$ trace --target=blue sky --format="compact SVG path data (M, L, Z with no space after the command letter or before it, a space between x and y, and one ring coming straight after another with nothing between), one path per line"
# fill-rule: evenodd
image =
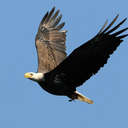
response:
M67 38L67 50L68 54L75 48L91 38L95 35L104 23L107 18L110 22L117 14L120 14L119 21L128 16L128 0L106 0L108 1L100 0L81 0L77 1L71 0L32 0L34 1L26 0L19 1L17 0L5 0L0 2L0 56L1 60L0 64L1 68L0 73L0 128L5 128L52 128L110 128L114 127L118 128L123 127L128 127L127 118L128 120L128 103L127 99L128 95L128 75L128 71L127 67L128 63L128 39L127 37L117 50L111 57L108 62L108 64L82 86L77 90L94 100L94 104L92 105L77 101L73 102L68 102L68 97L60 97L49 94L40 88L36 83L24 78L24 72L37 71L37 58L34 41L38 26L45 12L55 6L60 9L63 16L62 20L66 22L65 29L68 29ZM128 21L121 27L128 27Z

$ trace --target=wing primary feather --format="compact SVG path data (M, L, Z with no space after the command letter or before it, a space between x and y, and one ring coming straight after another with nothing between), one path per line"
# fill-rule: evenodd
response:
M58 30L59 30L63 28L65 24L65 22L62 23L55 28Z
M116 36L122 33L128 29L128 28L124 28L126 29L123 29L117 32L112 34L112 36Z
M46 18L45 22L43 23L47 23L51 17L54 12L55 8L54 6L52 9L53 10L51 10Z
M123 20L117 25L112 29L107 32L106 34L109 34L116 30L116 29L120 27L120 25L121 25L128 19L126 18Z
M55 27L60 21L62 17L62 14L59 16L58 17L54 23L53 23L52 27Z
M104 24L100 30L97 35L101 34L104 29L106 26L108 22L108 20L106 20Z
M44 16L41 22L40 21L40 25L43 24L46 19L48 15L48 10L47 12Z
M125 36L128 36L128 34L123 35L116 37L120 39L127 37Z
M58 15L60 11L61 10L57 10L53 16L50 20L49 22L50 24L51 25Z
M101 33L105 33L115 22L119 16L119 13L108 26L105 30L104 28L104 31Z

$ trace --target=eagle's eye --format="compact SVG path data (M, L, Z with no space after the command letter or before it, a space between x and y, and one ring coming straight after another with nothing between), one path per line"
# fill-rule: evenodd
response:
M34 76L32 75L34 74L30 73L31 76Z

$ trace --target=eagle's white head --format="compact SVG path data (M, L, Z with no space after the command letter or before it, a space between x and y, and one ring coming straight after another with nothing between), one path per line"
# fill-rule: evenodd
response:
M28 72L24 74L24 77L37 82L42 81L44 76L44 73L36 73L32 72Z

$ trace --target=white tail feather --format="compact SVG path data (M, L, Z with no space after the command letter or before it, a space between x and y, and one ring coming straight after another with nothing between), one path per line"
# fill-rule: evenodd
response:
M93 101L87 97L86 97L80 93L76 91L75 90L75 94L77 94L77 99L81 101L85 102L89 104L93 104Z

